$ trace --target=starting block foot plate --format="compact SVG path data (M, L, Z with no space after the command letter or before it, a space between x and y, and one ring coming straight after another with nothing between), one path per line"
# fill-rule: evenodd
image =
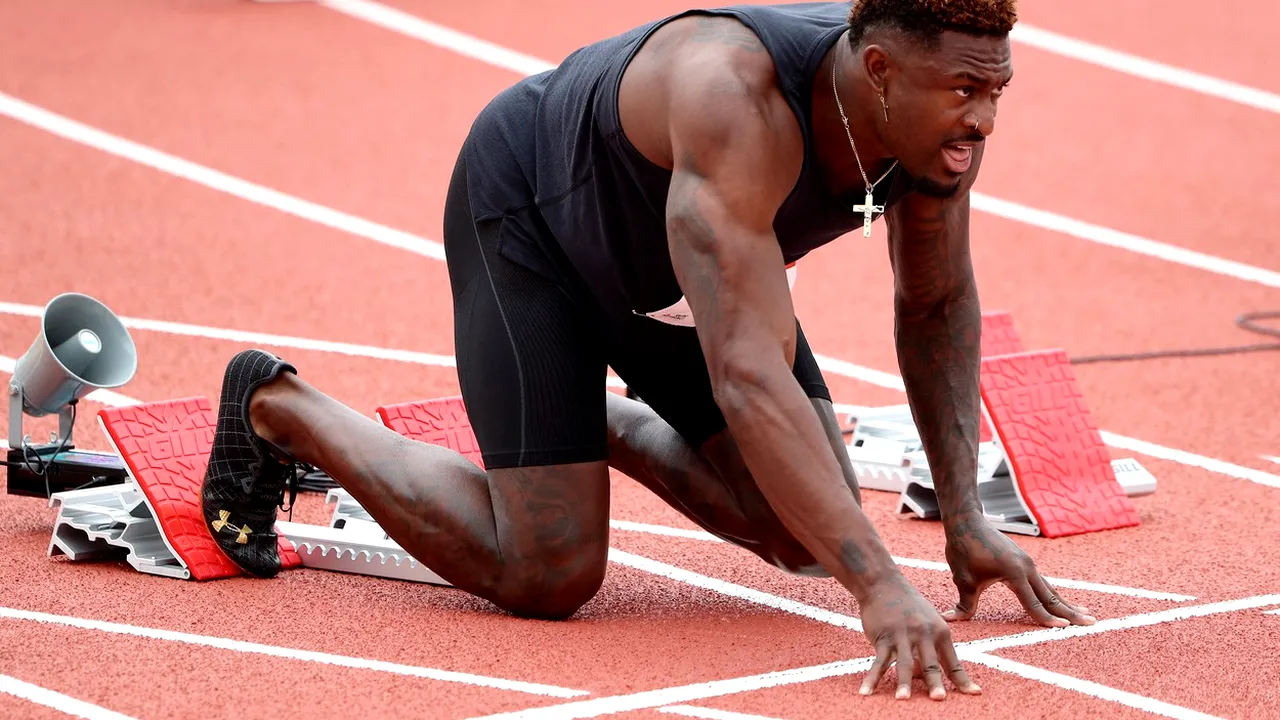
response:
M56 493L49 500L59 510L48 550L49 556L62 555L75 562L122 557L141 572L183 579L205 580L238 576L244 573L220 550L205 525L200 507L200 489L213 443L217 417L206 398L194 397L101 410L98 417L101 428L123 462L130 480L120 485ZM362 507L341 489L330 491L330 498L340 501L334 524L326 526L280 521L275 524L283 568L306 567L449 586L447 582L413 558L386 535ZM430 404L422 411L429 418L441 409Z
M124 462L129 475L141 493L167 547L189 572L192 579L206 580L238 576L244 574L221 550L206 527L200 505L200 490L212 447L217 417L206 397L193 397L100 410L98 416L100 426ZM280 538L279 545L282 567L289 568L300 564L293 547Z
M981 396L1006 458L1015 490L1045 537L1057 537L1139 525L1138 512L1117 479L1106 448L1088 410L1064 350L1046 350L983 358L980 379Z

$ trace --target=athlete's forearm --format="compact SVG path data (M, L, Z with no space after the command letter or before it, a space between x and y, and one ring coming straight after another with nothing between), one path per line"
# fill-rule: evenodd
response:
M943 522L949 527L967 515L981 512L976 480L980 411L979 375L981 316L976 290L970 279L957 290L931 306L917 309L898 299L895 337L900 368L908 398L930 467Z
M784 363L757 363L748 371L727 373L716 385L717 400L749 470L783 524L819 562L862 603L875 583L897 576L899 572L886 548L849 488L813 406Z

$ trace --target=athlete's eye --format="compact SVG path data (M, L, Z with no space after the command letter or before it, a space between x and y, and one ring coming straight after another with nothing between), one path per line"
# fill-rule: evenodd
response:
M956 93L965 98L972 96L973 92L973 88L970 86L963 87L954 89Z

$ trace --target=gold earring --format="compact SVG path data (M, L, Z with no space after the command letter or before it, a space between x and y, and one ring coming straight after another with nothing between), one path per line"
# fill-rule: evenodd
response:
M887 104L883 94L881 93L879 97L883 110L886 124L889 120Z

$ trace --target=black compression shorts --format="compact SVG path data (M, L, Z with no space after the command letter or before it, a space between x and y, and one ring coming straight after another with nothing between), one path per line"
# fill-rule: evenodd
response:
M467 195L467 165L460 158L450 184L444 215L444 244L453 297L456 358L461 392L487 468L567 464L607 460L605 404L606 369L611 366L617 375L695 448L725 428L725 420L714 400L706 364L694 328L674 326L638 315L621 323L609 320L574 275L566 257L554 255L554 243L531 203L500 218L476 220ZM809 397L830 400L830 394L798 323L794 375ZM515 263L498 251L507 240L522 248L546 247L546 255L533 263Z

